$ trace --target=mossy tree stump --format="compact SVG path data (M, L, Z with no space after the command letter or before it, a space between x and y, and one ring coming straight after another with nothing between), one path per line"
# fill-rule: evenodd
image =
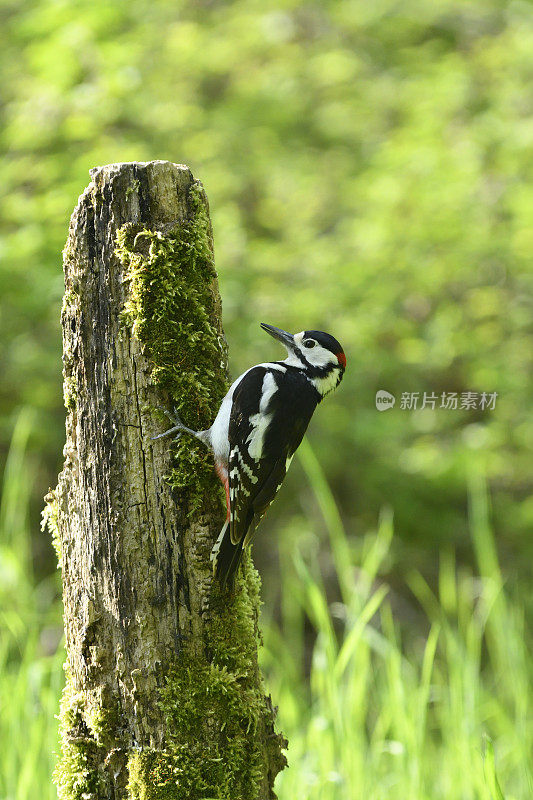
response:
M47 518L55 540L62 569L67 658L66 683L61 712L61 751L56 776L61 800L176 799L261 800L274 797L273 780L284 764L283 737L274 733L274 711L264 692L257 663L259 591L258 576L248 558L233 599L221 597L213 584L209 554L225 516L220 490L209 454L190 436L171 446L170 440L150 440L169 424L156 408L176 406L187 425L202 430L210 425L227 387L225 346L207 200L201 185L184 166L158 161L109 165L92 171L92 180L73 213L64 255L65 293L62 317L64 348L64 387L67 412L65 462L57 488L48 496Z

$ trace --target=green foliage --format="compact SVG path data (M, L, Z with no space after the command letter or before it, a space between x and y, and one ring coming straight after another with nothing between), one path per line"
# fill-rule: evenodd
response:
M280 798L301 797L307 800L387 800L391 797L427 798L431 800L517 800L532 795L533 773L530 756L533 747L531 637L524 629L524 600L503 585L488 517L485 489L478 480L471 482L471 536L475 539L479 573L457 567L449 549L441 553L438 592L434 593L415 568L405 578L411 590L409 607L386 578L393 531L390 513L383 513L379 528L364 537L360 552L354 552L335 513L332 494L311 451L306 446L301 458L324 514L336 566L340 601L330 606L314 558L318 544L312 532L285 531L286 539L281 557L283 598L281 625L272 620L265 625L266 653L263 664L280 710L280 723L290 739L289 768L280 774L277 784ZM309 655L303 625L310 622L317 639ZM301 682L304 663L309 671L308 681ZM416 627L408 620L418 617Z
M9 6L2 24L3 117L0 174L3 215L1 347L0 433L7 448L10 413L21 402L37 407L40 417L31 445L46 452L44 489L53 483L64 435L60 388L59 310L62 290L59 253L66 237L68 217L93 165L131 159L167 158L190 165L209 193L233 374L278 353L256 325L261 319L294 330L315 326L334 332L349 355L344 384L313 424L313 436L344 513L359 532L371 526L385 497L394 507L402 566L416 561L427 573L434 568L436 547L452 541L462 561L473 562L464 518L465 476L474 461L481 462L493 490L495 533L505 541L505 559L519 569L531 561L531 440L531 269L530 56L533 45L533 9L526 3L402 0L264 4L247 0L205 6L196 2L112 4L97 0L66 4L21 0ZM393 391L498 391L496 412L433 411L375 413L374 394L380 387ZM291 476L293 493L276 504L282 519L306 490L300 476Z
M28 524L29 498L34 475L27 457L26 448L35 415L25 408L18 415L6 464L0 502L0 797L16 800L32 800L37 796L46 800L55 800L56 794L51 778L57 744L57 709L63 676L62 667L64 656L63 648L57 646L61 639L61 619L54 580L36 581L32 564L31 531Z

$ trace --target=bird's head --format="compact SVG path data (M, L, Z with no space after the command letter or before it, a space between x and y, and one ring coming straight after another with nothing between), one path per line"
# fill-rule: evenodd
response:
M343 377L346 366L346 357L340 343L331 335L322 331L312 330L303 331L294 335L273 326L261 322L261 328L285 345L288 352L288 357L283 363L302 369L322 397L337 387Z

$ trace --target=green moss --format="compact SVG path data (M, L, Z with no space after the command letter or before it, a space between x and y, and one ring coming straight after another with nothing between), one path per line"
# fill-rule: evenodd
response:
M88 704L86 695L73 691L68 674L66 684L62 697L60 712L60 737L62 754L54 773L54 780L57 786L59 800L103 800L110 796L109 773L104 767L114 757L116 761L125 760L120 751L113 749L119 720L118 709L107 699L103 701L92 698L92 702Z
M63 360L64 364L63 375L63 394L65 407L69 412L76 410L77 400L77 383L75 375L73 375L73 356L69 346L69 340L64 338L64 347ZM70 289L64 293L62 308L62 319L64 324L65 319L75 318L76 314L76 309L79 299L76 293ZM64 252L65 260L70 259L72 255L66 246Z
M76 410L77 400L77 382L75 376L65 376L63 383L63 396L65 408L70 412Z
M118 230L116 252L125 269L125 280L129 282L130 295L122 314L122 322L143 344L152 363L152 381L168 396L169 404L175 406L184 422L194 429L205 429L211 425L213 410L217 408L227 388L223 364L225 360L224 343L213 322L216 318L214 283L216 276L210 237L210 227L205 204L198 187L194 183L190 190L191 220L165 234L129 224ZM168 478L171 486L188 491L190 512L198 508L207 492L212 491L212 461L202 444L188 440L176 444L175 466ZM161 417L162 425L168 425L166 418Z
M217 599L214 618L206 627L205 652L197 652L186 646L177 664L169 671L160 702L166 718L167 746L164 751L151 750L132 754L129 762L130 776L129 789L131 800L202 800L207 797L222 800L256 800L261 794L265 757L264 748L265 732L272 727L272 710L263 692L257 664L259 589L259 578L247 552L235 596L230 603L227 597Z
M140 181L135 179L134 179L131 184L127 187L125 195L127 200L130 195L138 191L140 185Z
M41 531L47 529L51 537L52 543L55 550L58 561L58 567L61 563L61 543L58 524L59 506L57 496L54 490L50 490L45 497L45 506L41 514Z
M62 756L55 769L54 780L57 786L59 800L86 800L103 796L106 780L105 775L99 768L105 754L104 749L92 732L84 716L85 698L72 692L68 679L63 693L60 712L60 735Z
M176 783L177 777L173 770L173 756L165 751L149 750L139 751L132 754L128 762L129 775L128 788L128 797L132 800L175 800Z

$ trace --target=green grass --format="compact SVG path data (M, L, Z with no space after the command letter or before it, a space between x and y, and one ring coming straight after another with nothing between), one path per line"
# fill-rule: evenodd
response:
M45 800L55 798L56 792L50 778L55 758L54 753L57 748L57 721L58 703L63 680L62 664L64 657L63 647L57 648L60 614L55 581L36 582L33 572L31 550L31 533L28 521L28 502L32 486L30 467L25 456L26 446L33 419L31 411L25 409L18 415L5 468L0 509L0 800Z
M290 741L289 768L279 777L279 797L312 800L374 800L394 798L405 800L521 800L533 796L531 756L533 752L532 669L521 597L503 583L488 517L487 497L482 480L474 474L469 489L469 522L478 564L478 575L456 568L452 552L441 553L437 595L417 572L404 576L414 600L407 610L380 573L391 568L392 516L384 511L377 531L356 542L358 553L347 538L331 493L309 444L304 441L299 454L324 519L339 587L340 601L329 607L317 564L316 522L310 520L309 530L286 531L281 560L283 596L281 626L271 620L264 626L266 646L263 662L270 688L279 708L279 722ZM306 647L304 621L308 619L317 637L310 658L309 681L301 679ZM408 619L413 610L419 612L415 621Z
M524 800L533 796L533 779L530 757L533 750L532 669L523 600L518 587L504 584L490 527L487 495L480 475L472 475L469 488L469 524L478 567L475 573L456 566L452 551L442 551L436 591L416 571L406 575L402 587L389 585L386 578L393 565L393 528L391 511L383 511L377 530L349 541L325 477L308 443L304 442L299 454L320 513L306 522L294 517L280 533L281 612L279 622L266 612L263 621L265 644L262 659L270 691L279 707L279 723L290 740L289 768L280 775L277 785L280 800L390 800ZM62 646L52 655L47 641L57 626L58 612L52 582L36 585L32 571L27 505L30 482L24 452L32 417L24 411L18 419L6 468L0 516L0 800L20 800L56 797L51 778L57 734L56 718L62 679ZM319 564L318 532L326 529L339 594L334 604L328 600Z

